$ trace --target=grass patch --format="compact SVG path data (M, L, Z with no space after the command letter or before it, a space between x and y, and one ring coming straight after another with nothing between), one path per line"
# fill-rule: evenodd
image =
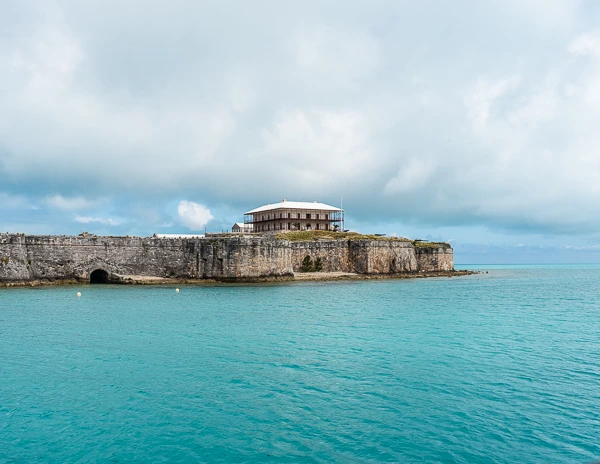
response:
M322 230L313 230L309 231L293 231L279 234L275 237L279 239L293 241L329 240L366 240L389 241L398 241L409 242L410 240L406 238L396 237L390 237L367 234L362 234L355 232L338 232Z
M416 240L412 242L416 249L417 248L449 248L451 244L444 242L431 242L419 240Z
M362 240L385 241L392 241L411 242L417 248L449 248L451 244L443 242L431 242L420 240L411 240L407 238L399 237L391 237L368 234L362 234L355 232L339 232L319 230L313 230L311 231L293 231L277 234L276 238L296 242L318 240Z

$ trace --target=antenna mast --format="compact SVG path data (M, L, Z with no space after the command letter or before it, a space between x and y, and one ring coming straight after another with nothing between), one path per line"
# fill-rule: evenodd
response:
M340 194L340 200L341 218L342 232L344 232L345 228L344 220L343 201L343 196L344 195Z

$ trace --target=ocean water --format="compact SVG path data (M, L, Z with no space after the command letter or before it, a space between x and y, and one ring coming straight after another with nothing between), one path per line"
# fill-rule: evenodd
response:
M600 459L600 266L496 266L486 274L455 278L262 285L182 286L179 294L171 287L91 286L0 290L0 462L263 462L588 463Z

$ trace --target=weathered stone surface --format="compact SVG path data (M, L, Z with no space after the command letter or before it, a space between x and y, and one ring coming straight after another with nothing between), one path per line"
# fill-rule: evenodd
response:
M430 247L420 248L415 248L419 271L429 272L436 271L449 271L454 270L453 249L450 247L442 247L428 248Z
M271 238L255 237L212 238L200 239L172 239L86 236L81 237L6 235L0 235L0 281L61 280L71 279L88 280L91 272L100 268L108 273L111 281L119 281L122 275L130 275L172 278L200 278L222 280L233 280L292 276L291 254L288 242Z
M210 237L193 239L79 236L30 236L15 234L0 234L0 283L52 281L88 281L91 273L99 269L106 271L113 282L124 282L124 276L134 276L179 279L208 279L230 281L290 278L298 271L305 256L309 255L314 260L321 257L324 272L346 272L369 275L379 275L424 272L452 271L454 267L452 247L415 248L411 242L380 240L319 240L307 242L292 242L268 236L246 236Z
M381 240L317 240L306 242L291 242L293 271L299 272L304 258L308 255L314 260L320 257L323 264L323 272L348 272L362 274L389 274L423 272L449 271L454 269L452 248L448 247L430 248L416 248L411 242L405 241Z
M387 241L351 240L349 243L349 255L355 272L362 274L391 274L403 272L414 272L418 270L418 266L414 250L414 246L410 242L396 241Z
M294 272L299 272L304 258L308 255L314 260L320 257L323 265L322 272L355 272L349 258L349 254L348 241L342 240L316 240L314 241L307 241L291 242L291 249L292 263Z

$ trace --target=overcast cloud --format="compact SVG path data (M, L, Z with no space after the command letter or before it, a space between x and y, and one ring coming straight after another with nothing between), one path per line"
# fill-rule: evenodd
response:
M600 213L600 3L573 0L431 1L196 2L179 0L142 2L107 0L100 2L10 0L4 4L0 24L0 230L33 233L79 233L83 225L95 233L130 234L228 228L249 209L285 198L338 204L343 192L348 225L354 229L453 240L459 260L481 259L487 249L502 247L506 256L522 256L525 247L541 260L599 261Z

